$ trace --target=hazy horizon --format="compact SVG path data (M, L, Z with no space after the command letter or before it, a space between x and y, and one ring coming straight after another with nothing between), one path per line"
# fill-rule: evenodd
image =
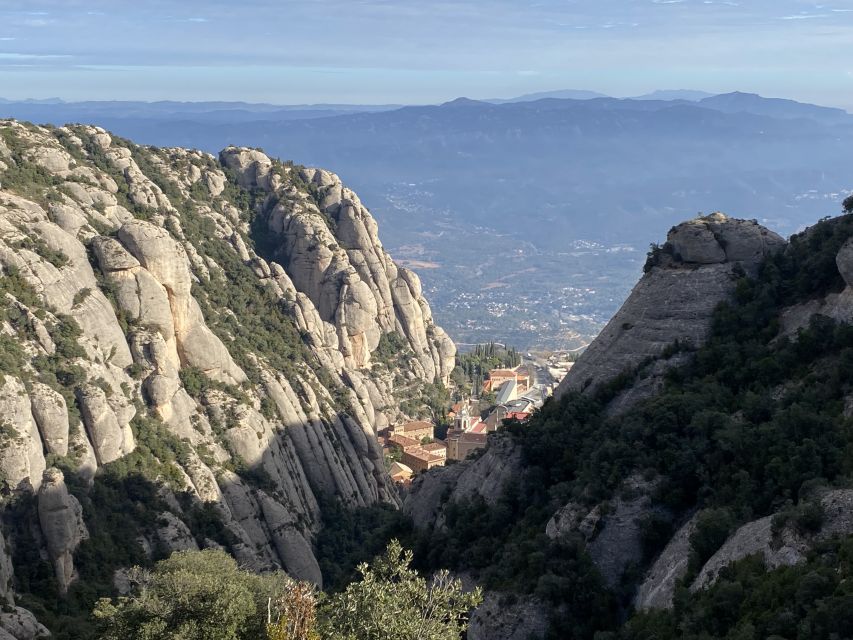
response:
M188 105L199 104L224 104L278 107L304 107L308 108L328 106L400 107L415 106L434 106L460 99L468 99L476 101L503 100L507 101L541 93L547 94L568 91L584 92L593 90L581 89L548 89L527 94L494 96L477 96L461 95L435 102L355 103L310 101L302 103L267 102L212 98L201 100L156 99L158 100L128 99L87 99L71 100L58 96L11 98L5 95L0 95L0 102L44 104L54 103L71 105L86 103L129 103L152 104L171 103ZM790 100L805 103L809 102L784 95L764 95L740 89L734 89L717 93L698 89L653 89L644 93L632 95L614 95L602 93L601 97L624 100L643 98L657 92L697 92L706 93L710 96L737 93L760 95L764 98ZM853 105L849 106L813 102L817 106L844 109L853 113Z
M697 88L715 94L735 90L853 109L853 8L841 1L819 4L797 0L623 0L559 2L555 0L512 2L505 0L417 2L410 0L316 0L302 3L247 0L236 13L233 4L222 0L178 3L155 0L136 4L103 0L9 0L0 11L0 84L7 99L58 97L68 101L111 100L245 101L278 104L344 103L357 104L437 104L463 95L475 99L499 98L563 88L580 88L620 97L639 95L663 88Z

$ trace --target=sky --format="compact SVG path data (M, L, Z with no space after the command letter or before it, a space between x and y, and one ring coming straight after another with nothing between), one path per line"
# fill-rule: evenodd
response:
M658 89L698 89L716 93L740 90L853 109L853 0L810 1L792 0L333 0L178 0L0 0L0 97L11 99L59 97L66 100L220 100L293 104L336 103L381 104L426 104L460 97L491 98L558 89L588 89L616 96L632 96Z

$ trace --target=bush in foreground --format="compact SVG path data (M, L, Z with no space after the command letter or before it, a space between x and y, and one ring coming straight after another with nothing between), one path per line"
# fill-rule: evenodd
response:
M130 574L134 589L131 595L113 600L102 599L93 612L100 625L102 640L255 640L266 637L271 640L458 640L467 626L467 614L482 601L480 589L465 594L459 581L451 578L447 572L438 572L429 582L410 567L412 555L395 540L390 543L384 555L359 566L360 579L335 596L326 597L312 586L294 581L281 572L258 575L240 569L233 558L218 550L177 552L150 571L135 569Z

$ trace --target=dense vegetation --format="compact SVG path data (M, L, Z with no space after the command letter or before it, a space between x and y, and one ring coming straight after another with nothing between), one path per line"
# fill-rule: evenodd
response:
M411 533L411 523L401 512L387 505L377 505L354 510L348 509L336 501L326 500L321 504L322 520L322 527L316 542L315 553L323 575L324 586L327 591L339 591L355 578L357 566L382 552L386 540L408 538Z
M493 343L479 344L469 351L465 352L458 352L456 358L456 366L452 374L452 378L456 388L465 393L470 393L471 389L480 390L489 371L493 369L504 368L514 368L521 364L521 356L515 348Z
M842 542L835 541L823 544L814 550L806 563L767 572L759 558L748 558L725 569L716 584L711 588L692 596L683 591L678 596L673 610L655 612L637 616L618 634L609 634L598 639L643 640L695 640L773 638L797 640L832 640L850 637L853 626L853 539L848 538Z
M693 509L709 510L694 540L693 571L718 548L737 524L806 502L815 486L846 485L853 476L853 428L844 413L844 400L853 390L853 327L819 316L793 336L780 335L779 315L782 307L842 289L844 284L834 262L839 248L853 233L853 215L823 222L793 239L789 250L767 261L756 278L740 277L734 302L722 305L715 313L711 339L687 365L670 372L663 392L619 417L608 417L604 409L608 400L643 371L628 373L593 397L571 395L550 403L526 426L510 425L507 431L523 450L524 476L507 488L496 507L477 502L453 505L448 512L448 531L422 537L416 548L422 566L447 566L479 572L485 587L537 595L555 604L553 638L591 637L594 630L613 629L617 617L607 617L617 606L600 584L579 539L556 543L544 537L545 522L568 500L591 506L611 499L627 477L638 476L654 482L653 501L661 508L645 524L646 559L650 561L676 525ZM639 575L638 567L624 575L623 608ZM577 589L584 589L585 600L577 602Z
M467 625L467 613L482 599L479 590L464 594L459 580L451 579L446 572L435 575L429 582L410 568L411 553L404 551L397 541L392 541L385 552L370 563L362 563L358 569L360 578L337 595L325 597L309 585L296 583L281 572L260 575L240 570L233 558L220 551L179 552L160 562L150 572L137 568L129 575L135 591L128 597L101 600L94 611L104 640L296 640L457 640Z

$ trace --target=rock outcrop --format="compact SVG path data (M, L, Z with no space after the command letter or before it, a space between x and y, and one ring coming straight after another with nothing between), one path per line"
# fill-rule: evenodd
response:
M784 311L781 318L782 330L789 335L795 334L797 330L808 326L811 318L817 315L825 316L839 322L853 322L853 239L849 239L841 248L836 256L836 266L846 285L844 289L837 293L833 293L792 306Z
M291 286L306 297L317 311L320 321L334 327L338 347L350 369L367 367L383 333L396 332L405 337L417 359L417 373L422 377L447 381L455 363L455 349L446 334L433 323L430 309L423 297L419 279L413 272L395 265L379 241L377 224L354 192L345 187L336 175L320 169L300 169L298 179L308 184L312 197L292 198L293 185L282 180L268 157L256 151L230 147L221 153L222 164L236 173L239 183L248 188L259 188L272 197L266 223L279 244L273 255L280 260Z
M712 314L716 306L734 293L737 269L752 273L765 256L784 248L785 240L755 222L732 219L718 212L680 224L670 231L666 244L651 257L647 271L618 312L583 353L555 392L557 398L569 391L592 391L624 372L633 372L642 364L661 359L668 347L695 348L703 344L709 332ZM634 390L630 401L620 403L623 410L635 402L654 393L661 373L670 366L664 364L646 378L642 392Z
M471 615L467 638L471 640L536 640L546 637L549 625L549 611L547 606L534 598L525 597L519 598L512 598L511 602L506 602L507 596L495 593L485 593L483 602Z
M494 504L499 498L506 483L522 472L521 452L511 439L503 435L490 437L489 445L483 456L474 460L462 461L448 467L441 467L419 476L415 479L403 505L404 512L411 517L416 527L424 529L434 527L441 528L444 524L443 508L449 503L480 498L487 504Z
M231 147L217 157L195 151L140 147L88 125L53 129L0 120L0 362L0 471L9 500L35 495L43 556L53 563L61 592L67 590L75 577L73 553L87 532L75 494L100 483L102 467L125 464L127 455L159 492L157 527L141 527L140 549L185 549L224 544L243 565L262 570L281 568L320 585L322 577L311 547L321 522L320 500L335 499L350 507L400 502L386 472L375 430L404 418L401 401L420 398L425 385L446 382L454 365L455 346L434 322L416 274L397 266L380 244L376 222L357 197L333 173L284 164L258 151ZM218 541L204 538L190 513L204 507L220 522ZM0 591L12 604L12 568L7 555L0 557ZM403 345L394 359L374 355L386 339ZM74 483L46 463L46 457L81 479Z
M696 529L697 515L693 517L680 527L650 568L638 590L635 600L635 607L639 610L660 609L672 607L676 587L678 582L687 572L691 549L690 538Z
M819 499L824 514L823 521L817 531L810 533L801 532L789 522L774 526L774 520L778 515L767 516L747 523L738 528L712 557L708 559L690 585L692 592L713 586L723 568L750 556L759 556L768 569L795 565L805 561L810 550L816 543L834 538L853 535L853 490L837 489L823 492ZM679 529L647 573L638 591L634 606L642 610L671 608L676 584L687 572L690 549L690 537L695 530L697 518L695 516Z
M82 508L76 498L68 493L62 472L55 468L49 468L44 473L43 481L38 494L38 509L39 521L50 558L53 564L61 592L65 593L75 577L73 558L73 554L79 544L89 536L83 520Z

